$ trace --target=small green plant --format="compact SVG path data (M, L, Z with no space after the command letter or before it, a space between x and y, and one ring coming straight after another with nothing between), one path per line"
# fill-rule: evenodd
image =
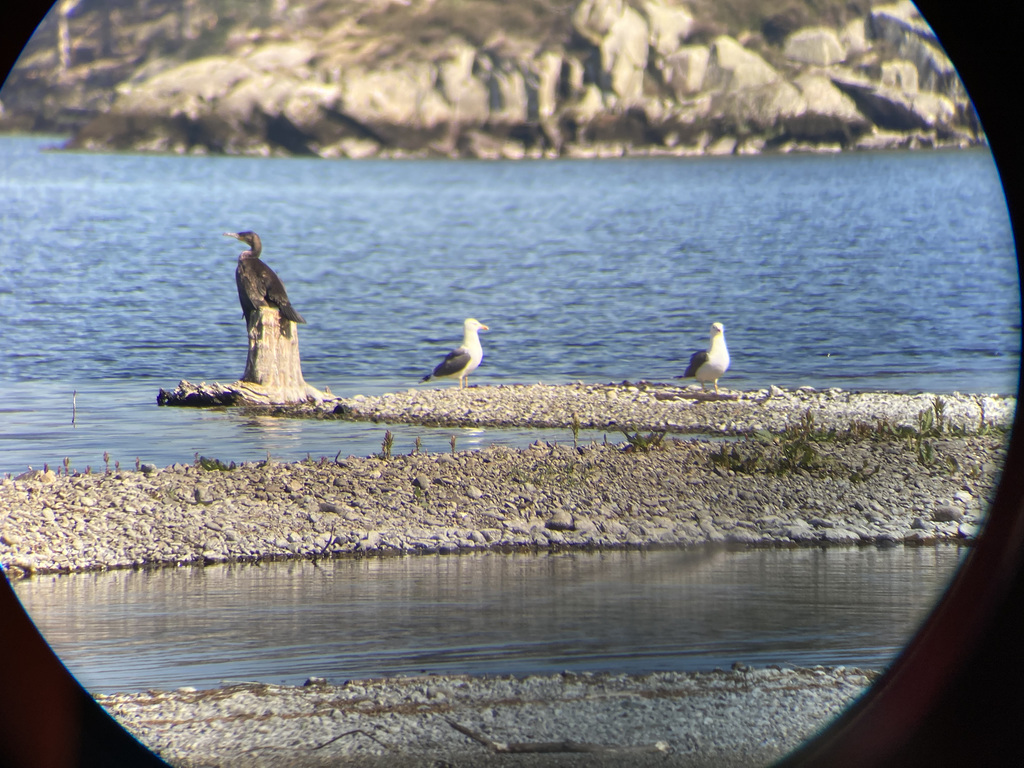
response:
M979 417L978 424L976 431L978 435L988 435L996 433L1004 432L1006 431L996 425L995 420L989 421L986 418L984 397L976 394L975 398L979 411Z
M575 411L572 415L571 428L573 439L573 447L578 449L578 443L579 433L581 425L578 414Z
M779 475L791 473L801 470L808 472L831 472L831 465L823 459L813 442L818 435L805 429L812 421L808 420L801 426L795 427L774 438L747 438L743 441L723 444L717 451L709 454L710 462L723 469L745 474L761 473Z
M228 471L233 470L237 467L234 462L227 464L216 458L209 458L197 455L197 466L206 471Z
M816 438L824 438L827 434L816 429L815 424L814 416L809 408L803 414L800 420L797 424L787 427L783 434L784 438L792 442L809 442Z
M834 431L817 430L813 414L808 408L797 424L787 427L779 437L780 457L775 468L776 473L793 472L799 470L809 471L820 468L822 464L821 456L814 444L817 441L834 440L838 438Z
M69 476L70 472L70 458L65 456L63 460L64 472L65 476Z
M659 432L655 431L643 436L640 432L635 432L631 434L625 429L620 429L629 444L629 449L646 453L660 448L666 432L664 431Z
M416 436L414 443L413 454L418 455L421 451L421 436Z
M710 453L709 458L713 464L725 470L745 474L753 474L760 466L762 457L758 452L751 450L752 444L745 445L742 449L738 443L722 444L717 452Z
M103 457L105 465L105 474L110 474L109 463L110 457L108 452L104 451Z
M809 440L801 438L784 441L781 446L781 457L779 463L779 473L794 472L798 470L810 471L817 468L821 465L821 458L819 453Z
M939 434L939 431L936 426L936 416L933 408L924 409L918 414L916 431L918 437L923 437L927 435Z
M936 453L933 444L927 440L919 440L917 444L917 456L919 463L926 467L931 467L935 465L936 461Z
M140 471L141 469L141 462L139 457L137 455L135 462L136 471Z
M453 433L450 438L451 451L453 455L456 453L456 437Z
M390 459L393 445L394 437L390 430L386 430L383 438L381 452L377 455L381 460L386 461Z
M936 397L930 408L923 409L918 415L916 429L911 430L909 437L911 444L914 448L919 463L923 466L931 468L936 465L936 452L933 444L928 438L940 437L945 434L963 432L947 424L945 414L945 401L940 397Z
M946 422L945 415L945 407L946 403L944 399L937 396L934 401L932 406L934 415L934 421L936 428L939 433L945 431Z

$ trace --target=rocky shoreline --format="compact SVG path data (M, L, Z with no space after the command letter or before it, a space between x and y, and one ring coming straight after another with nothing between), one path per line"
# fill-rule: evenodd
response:
M441 427L506 427L660 431L712 435L752 435L761 431L778 433L810 415L817 429L846 430L859 425L917 429L922 412L932 410L939 400L945 425L965 433L985 427L1010 428L1017 399L993 394L953 394L861 392L831 388L820 390L807 386L791 390L777 386L749 391L723 390L719 395L698 387L643 381L600 384L577 383L558 385L530 384L412 389L374 396L336 397L328 389L322 401L277 406L249 405L255 413L292 417L332 418ZM246 404L235 396L236 386L182 381L172 390L160 390L156 399L159 405L202 407Z
M839 2L744 10L711 2L581 0L564 4L481 2L468 9L456 3L278 3L261 19L229 3L194 4L156 0L137 7L61 6L45 20L9 77L0 109L0 130L73 132L69 147L88 150L260 156L299 155L335 159L435 157L495 159L677 157L985 146L986 140L967 93L930 27L910 2L859 5Z
M666 672L638 676L586 673L523 677L432 676L349 681L337 686L312 678L302 687L250 683L203 691L188 689L97 696L98 700L133 734L171 764L183 768L198 766L311 768L330 765L391 766L719 766L746 766L770 763L798 746L857 696L877 677L877 672L841 667L753 669L737 663L732 669L690 674Z
M291 416L452 425L555 426L567 429L565 442L442 453L393 454L386 442L377 456L234 464L199 456L193 465L118 467L87 474L37 470L0 481L0 559L9 578L45 573L268 560L498 551L719 546L883 546L970 542L977 534L1002 466L1016 399L975 395L911 395L779 389L706 395L695 388L627 384L451 388L341 399L279 411ZM878 672L836 667L751 669L738 661L731 670L704 673L598 674L481 678L437 676L348 681L336 686L315 678L302 687L244 683L199 692L190 688L97 696L98 700L133 734L175 766L544 766L622 765L732 766L770 763L798 746L867 688ZM601 440L580 436L586 428L607 430ZM515 743L526 752L502 751Z
M1014 398L967 395L949 396L767 390L707 399L695 389L625 385L538 386L424 390L308 407L306 415L447 424L567 426L565 443L536 443L524 449L488 448L444 453L393 454L385 439L380 454L368 457L324 457L289 464L271 460L233 465L218 458L198 457L194 465L119 467L87 474L36 470L0 483L0 559L8 575L302 558L554 548L689 547L701 545L772 546L924 543L973 539L997 481L1015 405ZM599 441L579 439L578 425L616 430ZM669 430L744 437L736 439L678 439Z
M967 432L977 431L979 424L1010 428L1016 398L968 394L945 395L847 391L837 388L820 390L807 386L792 390L776 386L750 391L723 390L717 395L696 385L682 386L642 381L625 383L550 385L512 385L431 390L415 389L376 396L356 396L314 406L311 412L369 421L447 426L579 428L606 430L663 430L670 433L729 435L751 435L763 431L779 433L810 415L817 429L844 430L859 424L875 427L881 422L897 428L916 428L921 412L931 410L939 398L942 402L942 417L948 426Z

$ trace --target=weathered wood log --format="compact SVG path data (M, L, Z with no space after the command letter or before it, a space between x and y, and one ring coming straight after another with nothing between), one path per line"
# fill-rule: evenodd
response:
M183 380L171 393L161 389L157 399L158 404L200 407L235 405L281 405L328 402L337 399L328 392L323 392L306 383L302 374L296 323L281 317L277 307L262 306L250 315L248 327L248 348L245 368L241 379L226 385L218 383L195 385Z
M667 753L670 747L667 742L661 741L651 744L631 746L602 745L568 740L556 742L509 742L495 741L449 718L445 718L451 727L490 749L492 752L504 754L545 753L583 753L622 756L646 753Z

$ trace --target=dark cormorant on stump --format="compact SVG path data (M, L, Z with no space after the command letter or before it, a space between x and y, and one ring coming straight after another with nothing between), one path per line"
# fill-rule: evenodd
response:
M260 259L262 247L260 238L254 231L245 231L225 234L247 244L250 249L239 254L236 272L236 281L239 299L248 326L251 315L257 307L269 305L277 308L280 312L281 316L296 323L305 324L305 320L292 306L289 300L283 283L273 270Z

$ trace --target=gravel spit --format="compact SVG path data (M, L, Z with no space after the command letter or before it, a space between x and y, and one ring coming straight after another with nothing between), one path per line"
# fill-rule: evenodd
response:
M0 561L10 579L45 573L271 560L497 551L718 546L891 546L974 540L998 481L1016 400L992 395L908 395L778 388L713 396L692 388L625 382L617 385L515 386L427 389L278 410L292 416L427 424L566 428L564 442L442 453L225 464L221 461L69 475L37 470L0 481ZM352 681L336 687L315 679L300 687L245 684L204 691L184 689L96 697L131 731L176 766L532 766L633 765L726 766L770 763L799 744L866 688L877 672L845 668L753 669L737 663L732 670L690 674L533 676L525 678L426 677ZM598 753L501 754L470 738L453 723L495 742L579 742L619 749ZM579 429L608 430L603 441L579 440ZM929 414L942 428L920 435Z
M175 766L269 767L303 768L336 765L385 766L744 766L768 764L795 748L862 692L878 673L842 667L752 669L736 663L733 669L701 673L658 673L641 676L584 673L525 677L416 677L350 681L335 687L313 678L301 687L243 683L203 692L192 689L98 696L98 701L142 741ZM569 741L604 748L592 753L500 753L463 734L453 723L493 742L531 744Z

